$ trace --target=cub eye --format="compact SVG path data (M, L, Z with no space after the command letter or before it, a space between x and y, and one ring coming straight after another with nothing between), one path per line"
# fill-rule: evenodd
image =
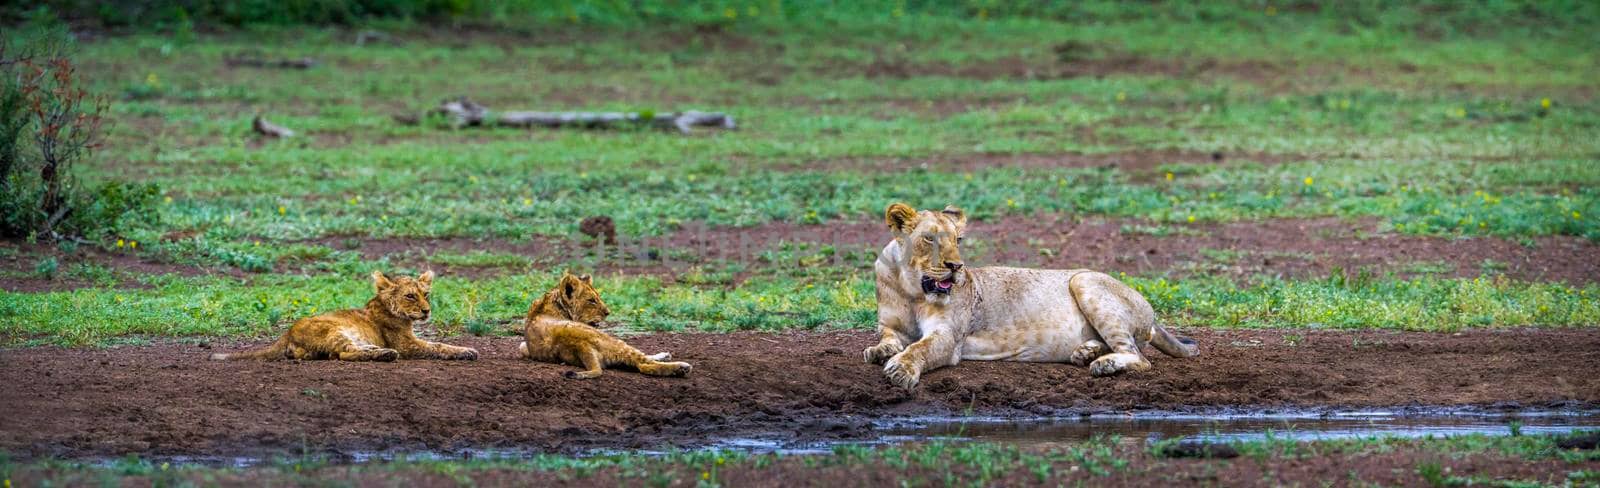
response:
M922 239L926 242L931 243L935 242L935 237L931 235L927 235Z
M406 296L407 299L415 301L418 298L416 294L412 293L408 293Z

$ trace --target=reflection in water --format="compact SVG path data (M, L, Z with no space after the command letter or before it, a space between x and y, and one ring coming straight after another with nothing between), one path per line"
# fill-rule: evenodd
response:
M1336 413L1185 415L1141 413L1136 415L1025 419L986 417L939 418L907 418L879 421L870 435L853 440L795 441L789 433L767 437L713 438L697 449L802 455L830 453L837 446L848 444L882 446L938 440L993 442L1025 448L1046 448L1077 443L1099 437L1116 436L1131 444L1178 438L1215 442L1249 441L1267 438L1313 440L1363 437L1416 437L1472 434L1509 435L1514 428L1524 434L1557 434L1580 430L1600 429L1600 411L1527 411L1512 413L1487 413L1468 411L1433 411L1425 414L1368 411ZM383 451L345 452L332 456L312 456L324 462L345 463L403 460L526 459L547 453L517 447L439 451ZM244 467L271 461L261 457L181 456L145 459L156 462ZM666 450L595 450L588 454L667 454Z

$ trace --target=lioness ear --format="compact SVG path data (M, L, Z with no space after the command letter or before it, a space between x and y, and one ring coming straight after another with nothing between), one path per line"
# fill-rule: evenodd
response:
M425 287L431 287L431 283L435 275L433 271L430 270L425 272L418 276L417 281Z
M965 228L964 227L967 221L965 212L959 208L953 205L948 205L940 212L951 217L955 220L956 226Z
M898 234L907 234L916 227L917 213L915 209L903 203L896 202L887 207L885 215L886 223L890 230Z
M381 292L395 285L379 270L374 270L371 276L372 276L374 283L375 291Z
M589 283L592 284L592 279L591 275L586 274L579 276L579 279L585 283Z

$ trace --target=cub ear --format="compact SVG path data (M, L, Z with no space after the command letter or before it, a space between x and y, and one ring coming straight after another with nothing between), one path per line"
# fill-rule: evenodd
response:
M958 227L964 227L966 225L967 219L965 212L959 208L953 205L948 205L940 212L954 219L955 223Z
M568 271L563 273L561 280L561 285L563 289L564 295L570 297L574 295L576 291L577 283L578 279Z
M906 204L897 202L887 207L885 215L885 221L891 231L897 234L907 234L915 228L917 220L917 213L915 209Z
M593 284L592 283L592 279L591 275L586 274L579 276L579 279L585 283Z
M382 292L391 287L395 284L390 280L379 270L374 270L371 276L373 280L375 291Z
M418 276L417 281L425 287L431 287L431 283L435 275L433 271L430 270L425 272Z

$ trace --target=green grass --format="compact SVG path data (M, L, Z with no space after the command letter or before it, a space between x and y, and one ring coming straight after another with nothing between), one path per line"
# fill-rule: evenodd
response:
M1163 441L1142 450L1114 437L1100 437L1046 449L1021 449L1012 445L936 441L880 447L840 444L824 455L753 454L733 451L670 451L662 456L630 452L584 457L540 455L524 459L492 458L444 461L403 458L353 466L330 465L315 456L284 458L252 468L213 468L155 462L131 456L108 463L89 464L55 460L18 462L0 454L0 476L40 482L135 481L180 485L188 481L228 479L249 474L304 484L327 478L411 478L434 475L443 476L461 484L472 484L480 477L518 473L533 479L542 479L532 473L550 473L562 480L580 480L606 476L631 483L666 483L687 478L702 485L718 485L728 473L762 471L781 466L802 466L817 473L884 468L919 480L916 485L956 481L980 485L1004 481L1048 484L1051 480L1085 476L1092 480L1115 480L1184 470L1188 465L1162 457L1160 446L1174 441ZM1439 438L1407 439L1383 437L1298 442L1273 438L1229 444L1243 456L1237 459L1207 461L1216 467L1236 463L1274 463L1322 457L1354 459L1410 454L1421 459L1413 474L1421 481L1437 484L1516 483L1520 480L1497 480L1452 474L1441 463L1481 455L1499 462L1529 462L1556 461L1570 468L1566 476L1577 481L1594 480L1594 471L1580 468L1600 459L1594 451L1562 450L1554 445L1561 436L1505 436L1465 435Z
M1476 327L1591 327L1600 323L1600 285L1577 287L1494 278L1463 279L1374 277L1360 272L1353 277L1290 281L1266 278L1243 284L1222 278L1197 278L1183 281L1121 276L1149 299L1164 323L1175 326L1358 329L1372 328L1419 331L1451 331ZM266 337L280 334L292 320L331 310L360 307L372 292L363 272L351 274L269 275L246 282L221 278L185 278L173 276L146 278L147 289L89 288L53 293L0 293L0 345L56 344L88 345L139 337ZM867 273L850 269L815 268L797 275L759 275L735 286L701 285L693 275L668 285L656 278L631 276L599 277L597 283L613 313L612 320L631 330L652 332L871 329L876 320L874 284ZM436 326L444 333L494 333L494 325L521 319L531 301L554 285L554 272L480 279L440 278L432 299Z
M95 89L113 98L109 139L81 176L85 182L124 178L161 185L160 222L86 245L143 259L249 273L248 280L160 277L36 257L5 276L61 276L97 286L70 292L0 295L0 342L7 344L95 344L146 337L267 336L313 311L359 306L367 287L358 277L375 268L388 270L416 256L362 257L364 239L445 237L505 241L571 236L586 215L611 215L624 239L665 235L699 223L717 227L874 221L892 200L929 208L958 203L977 221L1038 214L1135 218L1121 232L1178 238L1194 231L1180 223L1336 216L1376 220L1382 233L1533 241L1539 235L1600 239L1600 119L1594 71L1600 12L1588 2L1344 3L1313 10L1251 3L860 2L849 5L754 1L668 4L648 2L560 2L529 9L464 2L445 14L470 24L465 30L433 30L400 11L351 17L348 29L295 24L333 20L302 5L242 18L199 8L184 16L116 21L145 27L83 41L78 59ZM1168 322L1186 326L1450 330L1480 326L1592 326L1598 324L1593 286L1431 278L1228 282L1198 274L1179 283L1132 276ZM640 275L604 279L620 321L644 331L870 328L873 308L866 254L795 246L769 249L752 262L711 262L670 286ZM462 94L496 109L719 110L734 114L742 128L689 135L648 131L449 129L392 120ZM442 280L438 320L446 333L488 333L518 316L556 268L592 269L592 258L540 262L504 252L469 251L419 257L449 267L509 270L530 275ZM1011 163L1068 154L1147 154L1142 168L1019 168ZM309 70L228 68L225 59L243 54L319 59ZM302 138L262 142L248 128L256 113L297 130ZM790 274L784 267L836 256L852 265ZM936 169L889 172L873 165L878 161L928 162ZM395 41L355 45L355 30L386 31ZM1374 271L1426 274L1439 266L1398 263ZM992 163L942 171L939 164L979 159ZM1103 70L1090 75L1061 76L1085 65ZM1485 261L1480 271L1491 276L1506 264ZM1213 151L1226 154L1227 164L1203 163ZM1215 251L1209 260L1224 264L1237 256Z

